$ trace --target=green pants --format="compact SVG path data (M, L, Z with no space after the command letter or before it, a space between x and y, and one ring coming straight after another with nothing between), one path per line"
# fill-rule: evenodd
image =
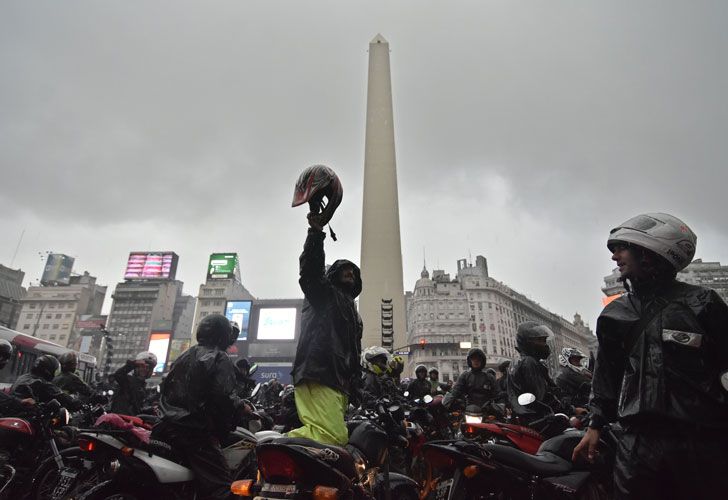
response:
M344 446L348 441L348 431L344 419L346 410L348 406L348 396L343 393L329 387L310 381L306 381L295 386L295 402L299 418L304 426L287 432L288 437L298 437L307 438L325 444Z

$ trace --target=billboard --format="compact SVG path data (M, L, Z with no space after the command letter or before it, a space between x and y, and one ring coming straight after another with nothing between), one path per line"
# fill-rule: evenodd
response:
M297 309L295 308L260 308L258 317L257 340L294 340L296 323Z
M41 280L41 285L68 285L70 282L70 277L75 258L62 254L51 253L48 256Z
M207 279L230 279L235 278L239 279L239 265L237 253L216 253L210 255L207 274Z
M191 343L191 339L174 339L170 341L170 346L168 359L168 363L172 363L185 351L190 347Z
M246 300L241 301L227 301L226 306L225 315L229 321L234 321L239 325L241 330L238 336L238 340L247 340L250 318L250 314L252 305L252 301Z
M253 377L255 381L262 384L269 381L273 378L276 378L281 384L286 385L292 383L291 371L292 369L292 363L257 363L258 368Z
M163 279L174 279L176 275L178 256L173 252L131 252L129 256L126 268L124 275L124 279L129 280Z
M171 336L171 332L160 332L154 331L151 333L148 351L154 353L157 357L157 364L153 371L156 373L160 373L164 371L166 364L167 357Z

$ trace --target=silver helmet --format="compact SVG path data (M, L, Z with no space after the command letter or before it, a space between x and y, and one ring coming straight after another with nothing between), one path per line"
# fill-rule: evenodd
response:
M575 348L563 348L559 356L559 364L562 366L568 367L575 371L580 372L585 368L581 365L577 366L570 363L568 358L574 357L578 357L582 358L582 359L586 357L581 351Z
M681 220L668 214L660 213L648 213L639 215L630 219L611 230L607 245L611 252L617 243L626 243L635 245L649 250L663 258L674 267L675 271L679 271L686 267L692 260L695 254L697 238L691 229Z

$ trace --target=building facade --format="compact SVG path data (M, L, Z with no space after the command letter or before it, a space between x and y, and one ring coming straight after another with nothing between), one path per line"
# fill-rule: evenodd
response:
M21 270L15 270L0 264L0 325L8 328L15 329L17 321L20 315L21 309L20 301L25 297L26 289L22 285L25 273Z
M442 380L455 380L460 373L467 370L466 359L467 351L472 347L479 347L486 353L488 366L494 366L506 360L512 360L518 356L516 349L516 333L518 324L531 320L547 326L554 332L554 338L550 340L553 355L548 359L551 371L556 371L558 354L563 347L575 347L587 354L593 350L594 335L577 314L573 323L549 311L530 299L489 276L486 258L477 255L474 265L461 258L457 264L458 273L454 279L441 270L435 270L431 276L424 268L413 292L407 294L407 324L409 351L407 374L412 375L416 365L423 364L429 368L436 367Z
M68 285L30 287L25 297L20 301L21 305L20 315L16 326L16 330L66 347L74 344L74 324L83 315L100 315L106 293L107 287L96 284L96 278L85 272L82 276L70 276Z
M193 322L191 330L192 334L191 337L192 345L196 343L195 333L200 321L205 317L211 314L225 314L225 308L228 300L256 300L253 296L242 284L239 280L234 278L228 279L212 279L208 278L206 282L200 285Z

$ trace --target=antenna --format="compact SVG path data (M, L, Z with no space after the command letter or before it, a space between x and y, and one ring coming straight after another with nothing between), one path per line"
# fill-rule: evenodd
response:
M13 268L14 262L16 258L18 252L25 232L25 228L24 228L21 233L19 240L13 255L10 263L10 267Z

